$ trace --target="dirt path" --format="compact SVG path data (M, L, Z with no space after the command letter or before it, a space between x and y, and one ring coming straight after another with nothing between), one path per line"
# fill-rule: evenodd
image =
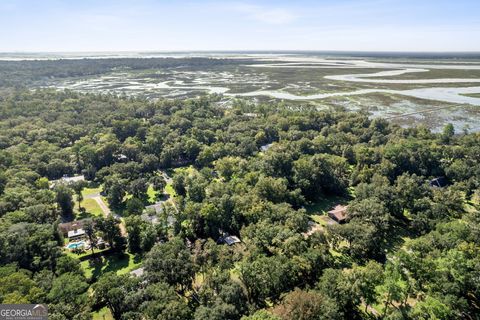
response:
M122 220L121 220L118 226L119 226L120 230L122 236L125 237L128 235L125 225L124 221Z

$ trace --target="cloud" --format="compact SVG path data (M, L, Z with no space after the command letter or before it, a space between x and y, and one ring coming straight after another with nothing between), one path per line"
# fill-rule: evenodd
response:
M244 14L250 19L263 23L269 24L273 24L277 25L290 23L295 21L299 16L286 9L282 8L271 8L254 5L246 4L239 4L234 7L234 10Z

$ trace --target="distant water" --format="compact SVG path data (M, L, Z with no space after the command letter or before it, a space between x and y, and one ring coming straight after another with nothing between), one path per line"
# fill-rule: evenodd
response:
M431 52L365 52L353 51L349 52L345 51L173 51L169 52L141 51L125 51L117 52L114 51L110 52L0 52L0 60L14 61L29 60L47 60L70 59L97 59L120 58L175 58L198 57L225 57L234 58L280 56L294 55L305 56L338 57L369 58L375 58L414 59L445 59L451 62L458 60L478 60L480 63L480 52L443 52L439 53Z

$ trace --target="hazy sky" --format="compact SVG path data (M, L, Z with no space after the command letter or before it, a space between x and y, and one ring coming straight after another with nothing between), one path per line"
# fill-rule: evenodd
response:
M227 1L93 0L0 0L0 51L82 51L193 50L355 50L408 51L480 51L480 0L357 0Z

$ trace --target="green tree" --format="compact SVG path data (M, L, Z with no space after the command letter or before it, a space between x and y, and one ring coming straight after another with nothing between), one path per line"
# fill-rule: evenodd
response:
M173 286L179 285L182 291L190 287L195 271L190 252L181 239L175 238L165 243L156 244L147 255L144 261L144 266L147 278L149 281L156 282L165 282Z
M142 178L138 178L130 182L129 186L128 187L129 192L135 197L139 199L146 199L147 195L148 184L146 180Z
M127 215L134 215L136 216L141 215L145 207L143 203L139 198L133 197L126 201L126 206L125 210Z
M34 303L43 300L45 297L45 293L29 276L29 272L26 270L16 270L16 268L9 269L8 267L0 268L0 303L12 303L16 304L21 303Z
M128 235L128 245L129 251L133 253L139 253L142 249L141 243L142 239L142 232L144 229L144 221L140 217L136 216L126 217L125 222Z
M94 254L94 249L97 247L98 243L98 239L96 235L96 230L92 220L88 220L84 222L83 228L88 239L90 244L90 249L92 250L92 254Z
M82 191L85 187L86 186L86 182L84 181L79 181L72 184L72 188L76 196L76 200L78 203L78 208L81 213L82 210L81 203L83 200L83 195Z
M424 300L417 302L410 313L410 316L415 319L423 320L427 320L454 319L454 314L450 308L439 300L433 297L427 296Z
M111 215L106 218L101 217L95 218L95 225L98 230L102 233L102 237L108 242L111 248L117 251L120 251L124 249L125 240L121 234L121 231L118 225L119 222Z
M122 319L123 314L130 310L134 310L138 306L133 303L129 304L130 299L129 298L133 296L136 291L140 289L140 280L128 275L117 275L114 273L105 273L93 286L93 294L94 300L98 303L106 305L110 310L114 319L118 320Z
M173 176L172 186L176 193L181 196L185 196L186 194L186 185L187 175L184 171L180 171Z
M258 311L257 311L253 314L249 316L245 316L240 319L242 320L281 320L281 318L274 315L264 310L260 310Z
M165 187L166 187L166 182L163 176L157 175L156 175L152 177L149 182L153 185L154 190L161 194L162 195L163 195Z
M245 261L240 266L240 278L247 290L248 294L249 302L260 306L264 305L267 298L274 300L278 299L283 291L291 287L297 282L295 266L287 258L280 256L275 256L269 257L261 256L250 262Z
M126 182L122 179L117 176L109 176L105 181L104 188L108 202L113 207L117 207L121 205L126 194L126 188L125 186Z
M151 284L146 288L145 297L146 301L142 303L141 308L142 313L149 319L168 320L172 319L181 320L187 320L192 319L192 316L190 308L185 299L177 294L174 289L165 283L159 283Z
M297 288L295 290L285 295L281 303L274 309L274 313L284 320L334 320L343 318L343 314L338 308L335 301L315 291L304 291Z
M449 123L444 126L441 136L442 142L447 143L449 143L452 137L454 136L455 132L453 124Z
M80 261L77 259L70 256L62 256L56 260L56 273L57 275L61 275L66 273L70 273L83 275L83 272L80 267Z
M75 273L64 273L53 280L51 289L47 296L49 303L49 313L53 315L53 319L57 318L62 319L85 319L85 315L89 313L89 307L87 294L88 284L83 276Z
M73 211L73 205L72 194L71 189L66 186L62 185L60 185L55 188L56 195L56 199L57 203L60 208L63 217L69 217L72 215Z

